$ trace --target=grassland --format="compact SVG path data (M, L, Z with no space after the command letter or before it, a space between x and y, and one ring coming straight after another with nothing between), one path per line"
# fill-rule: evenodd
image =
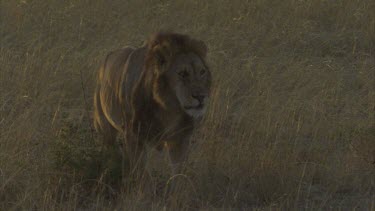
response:
M225 210L268 209L290 210L295 209L315 210L338 209L375 210L375 2L371 0L343 0L339 1L309 0L262 1L258 0L157 1L151 0L69 0L65 1L1 0L0 5L0 210L75 210L79 209L98 210L171 210L196 209L211 210L221 208ZM208 59L214 79L214 87L207 117L201 129L194 134L194 145L185 176L172 177L164 155L150 150L147 178L124 177L119 152L102 152L91 124L92 96L97 68L108 51L128 45L139 46L150 34L161 29L166 29L188 34L206 41L209 47ZM179 191L166 193L166 186L173 180L179 182Z

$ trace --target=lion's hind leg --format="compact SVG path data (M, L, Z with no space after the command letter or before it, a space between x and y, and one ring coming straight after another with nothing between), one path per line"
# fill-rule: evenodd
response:
M104 143L108 146L113 146L115 143L117 135L117 131L110 123L106 118L103 112L102 106L101 106L99 94L100 94L99 90L99 86L94 96L94 126L96 130L102 137Z

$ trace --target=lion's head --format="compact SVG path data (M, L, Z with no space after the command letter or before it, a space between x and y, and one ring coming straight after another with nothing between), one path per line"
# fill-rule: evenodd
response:
M211 74L205 60L207 49L206 45L201 41L192 39L185 35L169 33L160 33L153 36L148 43L148 48L146 56L146 65L148 70L153 71L152 83L153 89L152 98L166 109L177 109L196 119L201 117L205 112L210 94L211 80Z

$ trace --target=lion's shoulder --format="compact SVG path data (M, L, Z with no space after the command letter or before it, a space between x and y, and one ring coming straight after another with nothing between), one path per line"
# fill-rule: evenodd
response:
M122 95L121 93L122 98L126 100L128 102L130 101L130 97L134 88L139 80L141 79L141 76L144 70L144 60L146 52L146 48L145 47L141 47L134 50L133 51L128 57L125 65L123 69L123 73L121 77L121 84L122 90L121 88Z

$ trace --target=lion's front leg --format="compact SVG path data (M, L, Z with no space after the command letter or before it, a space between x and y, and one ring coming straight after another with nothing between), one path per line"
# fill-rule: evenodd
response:
M178 174L182 172L184 165L186 162L188 157L188 153L190 144L190 140L188 139L182 139L184 140L176 141L168 141L166 142L166 146L168 151L171 165L173 174Z
M136 137L130 134L129 135L125 135L125 150L129 164L131 173L134 173L138 171L138 173L142 173L145 167L146 161L146 149L143 143L144 142L137 137Z

